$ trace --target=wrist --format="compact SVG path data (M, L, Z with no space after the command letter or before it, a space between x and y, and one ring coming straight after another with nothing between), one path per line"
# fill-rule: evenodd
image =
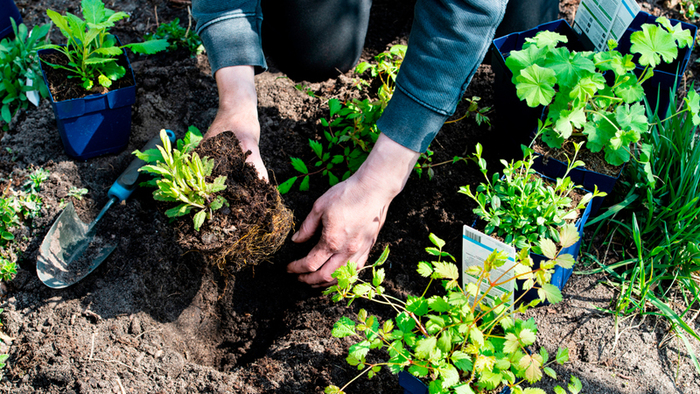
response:
M365 185L370 190L380 190L388 194L388 197L392 199L401 192L411 173L420 154L397 143L382 133L379 137L368 157L356 173L357 181Z

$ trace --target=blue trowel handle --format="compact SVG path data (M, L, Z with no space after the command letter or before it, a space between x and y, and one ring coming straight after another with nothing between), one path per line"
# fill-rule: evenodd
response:
M126 169L113 184L108 192L109 197L122 201L128 198L138 185L139 169L147 163L141 159L135 158ZM142 148L142 152L152 149L161 144L160 134L152 139ZM175 142L175 136L174 132L170 130L165 130L171 142Z

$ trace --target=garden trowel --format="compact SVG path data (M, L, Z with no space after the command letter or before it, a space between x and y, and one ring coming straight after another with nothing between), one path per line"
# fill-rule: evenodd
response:
M72 202L68 204L50 229L42 242L37 260L37 275L43 283L52 288L64 288L77 282L89 274L103 262L116 247L116 242L96 235L96 226L107 211L115 202L120 202L128 198L138 185L139 169L146 164L143 160L134 159L126 169L113 184L108 192L109 200L93 221L88 224L81 221L76 212ZM142 152L154 148L160 143L159 135L151 140L143 147ZM174 142L175 136L172 131L166 130L170 140Z

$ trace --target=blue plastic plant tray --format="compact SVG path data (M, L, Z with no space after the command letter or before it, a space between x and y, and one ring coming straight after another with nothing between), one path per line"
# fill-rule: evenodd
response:
M405 371L402 371L398 373L399 384L404 390L404 394L428 394L429 390L427 386L418 378ZM511 392L509 387L504 387L498 394L510 394Z
M83 160L102 155L120 152L128 145L131 129L131 107L135 101L135 85L133 85L102 94L90 95L83 98L71 99L57 102L50 92L50 97L60 136L67 154L74 158ZM133 71L124 52L130 76L135 81ZM52 49L38 51L40 55L59 52ZM42 62L42 73L48 88L45 70Z
M17 25L21 24L23 20L18 9L13 0L0 0L0 40L8 36L13 33L12 27L11 23L10 18L14 19Z
M659 103L659 114L663 117L668 107L670 98L670 91L674 86L682 77L686 69L689 62L695 40L697 33L697 26L692 24L672 19L669 19L671 24L675 26L680 23L683 30L689 30L693 39L690 47L680 48L676 60L671 63L660 62L662 63L655 68L653 76L643 84L647 99L653 109ZM652 23L656 22L657 17L642 11L638 14L620 39L618 45L618 51L623 54L629 54L631 47L631 34L637 31L640 31L643 24ZM639 76L643 72L644 67L638 65L634 72ZM634 62L638 61L639 55L635 55Z

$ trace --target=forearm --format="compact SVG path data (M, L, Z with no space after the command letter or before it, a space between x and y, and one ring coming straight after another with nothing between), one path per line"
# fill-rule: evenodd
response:
M415 151L424 152L448 116L452 115L468 84L484 57L505 11L506 0L471 0L465 1L443 0L418 0L407 53L397 78L394 96L377 123L379 129L393 140Z

